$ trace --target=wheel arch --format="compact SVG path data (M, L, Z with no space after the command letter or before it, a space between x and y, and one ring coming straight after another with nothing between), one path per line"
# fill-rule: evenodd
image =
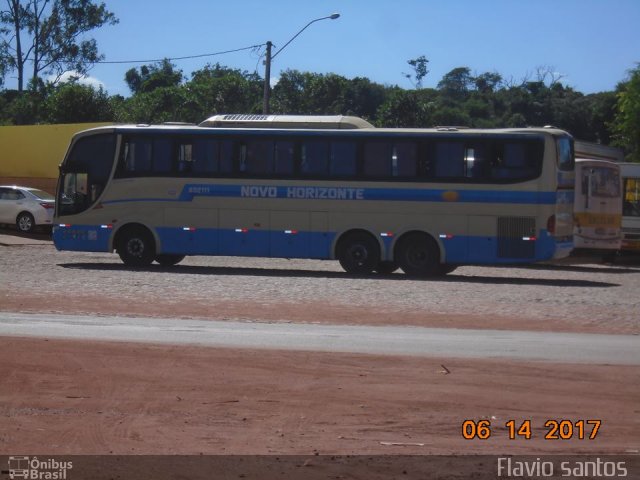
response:
M109 248L111 252L115 251L117 248L119 239L123 233L132 228L143 228L147 230L151 235L154 241L156 253L161 253L161 243L159 238L155 229L144 223L140 222L132 222L134 221L124 223L115 228L111 236Z
M396 251L398 247L402 242L406 238L411 235L423 235L428 237L437 245L439 252L439 259L441 264L445 262L446 255L445 254L445 250L443 245L439 238L431 232L418 228L412 228L404 231L400 234L396 236L391 246L391 250L394 260L397 256Z
M386 248L384 244L379 237L370 230L366 228L351 228L342 231L335 236L331 249L331 259L338 259L339 255L339 249L341 246L341 242L345 239L350 235L354 234L363 233L368 235L372 237L377 243L379 247L380 251L380 258L384 260L386 253Z

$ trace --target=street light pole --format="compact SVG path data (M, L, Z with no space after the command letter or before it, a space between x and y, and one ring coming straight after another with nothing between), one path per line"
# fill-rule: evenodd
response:
M269 114L270 88L270 83L271 61L285 48L307 28L312 24L319 21L327 19L333 20L339 18L341 14L333 13L332 15L315 19L311 21L293 36L290 40L286 42L284 46L278 50L275 54L271 55L271 50L273 45L271 41L267 41L266 45L265 64L265 77L264 84L263 107L263 114Z

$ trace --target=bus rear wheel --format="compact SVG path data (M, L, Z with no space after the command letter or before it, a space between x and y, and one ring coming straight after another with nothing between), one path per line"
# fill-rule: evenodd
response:
M411 233L402 238L395 249L395 258L401 268L407 275L415 277L430 277L440 274L440 267L439 248L437 244L429 235L421 233Z
M340 240L337 251L340 264L346 272L354 274L367 274L372 272L379 265L380 259L380 248L377 242L370 234L363 232L355 232L348 235Z
M128 266L140 267L149 265L155 260L155 243L152 235L147 229L141 226L133 226L128 228L118 235L117 252L124 264Z
M170 254L159 254L155 256L155 261L159 264L163 266L175 266L186 257L184 255Z

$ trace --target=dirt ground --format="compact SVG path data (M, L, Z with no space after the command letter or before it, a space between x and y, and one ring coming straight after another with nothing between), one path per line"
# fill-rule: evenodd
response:
M638 455L640 448L640 372L639 366L579 365L442 358L428 358L215 348L1 337L0 342L0 455L264 455L243 463L243 468L218 478L496 478L493 457L467 457L454 465L445 460L429 471L423 462L427 455L560 455L579 454ZM60 280L20 295L12 280L32 268L59 271L65 259L47 263L53 253L49 246L0 247L0 310L193 317L238 318L252 320L368 324L398 324L393 307L334 304L328 298L287 303L269 294L246 301L224 298L208 302L186 294L203 275L195 266L181 275L160 271L176 281L173 299L145 296L133 303L125 293L97 295L89 288L71 287ZM604 321L593 322L574 313L558 320L523 323L521 317L419 312L403 312L402 323L429 326L547 330L637 334L638 320L622 315L609 331ZM570 420L576 432L570 439L546 439L548 420ZM114 285L135 274L106 265L99 268L88 262L78 275L113 275ZM204 478L201 464L170 476L123 473L99 478ZM462 425L467 420L492 422L488 439L464 439ZM329 276L293 276L286 288L305 287L305 282L336 284L342 280ZM532 438L509 438L508 420L531 421ZM580 439L576 422L600 419L602 423L595 439ZM276 273L254 276L252 270L241 272L241 282L253 282L254 294L266 281L281 281ZM224 271L224 282L233 284L237 272ZM156 270L138 276L153 284ZM481 289L482 283L470 282L460 288ZM572 292L585 286L572 279ZM539 289L535 281L523 289ZM489 468L489 476L481 476L481 468ZM400 281L407 290L414 284ZM28 266L20 256L32 259ZM525 296L510 301L525 302ZM435 283L421 286L439 288Z

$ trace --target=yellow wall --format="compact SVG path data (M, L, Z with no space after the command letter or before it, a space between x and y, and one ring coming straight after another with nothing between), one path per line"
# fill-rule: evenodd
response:
M106 123L87 123L83 124L46 125L26 126L6 126L0 127L0 177L23 177L58 178L58 166L62 161L71 139L76 132L103 125L109 125Z

